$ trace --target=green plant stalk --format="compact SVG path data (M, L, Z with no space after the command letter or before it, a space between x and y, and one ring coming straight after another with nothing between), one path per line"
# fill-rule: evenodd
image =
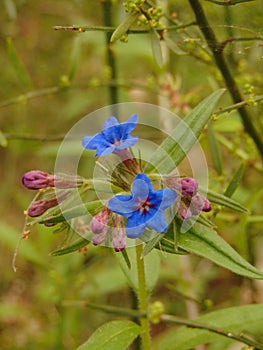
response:
M115 57L112 44L110 44L111 34L110 32L105 32L106 48L106 54L107 64L110 68L111 72L111 79L116 79L117 75L117 69ZM107 26L111 27L112 23L112 19L111 17L112 11L112 7L111 0L102 0L103 13L105 26ZM118 102L118 91L117 86L111 85L110 87L109 85L110 103L113 104L117 104Z
M221 73L226 85L229 92L235 104L241 102L243 98L239 89L233 77L225 59L223 52L224 46L220 43L218 41L207 19L202 6L199 0L188 0L195 15L197 23L207 43L213 54L214 59L217 66ZM261 156L263 159L263 144L261 138L253 124L250 116L245 107L242 106L239 111L244 127L246 131L254 141Z
M136 291L138 299L139 305L139 312L142 313L147 313L148 305L148 295L146 287L146 283L144 263L144 259L142 258L142 254L143 248L142 244L137 244L136 249L137 272L138 276L138 290ZM150 330L150 326L148 318L144 316L140 318L141 328L141 340L142 350L150 350L152 349L151 345Z

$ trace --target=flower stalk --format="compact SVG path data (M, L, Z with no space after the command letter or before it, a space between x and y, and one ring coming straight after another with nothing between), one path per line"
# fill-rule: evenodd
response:
M150 325L149 320L147 316L148 302L148 295L146 285L145 269L144 260L142 256L142 252L143 248L142 244L136 244L136 258L137 266L138 286L138 290L136 291L138 299L139 311L142 314L146 314L146 316L140 317L141 331L141 346L142 350L152 350L151 342L150 329Z

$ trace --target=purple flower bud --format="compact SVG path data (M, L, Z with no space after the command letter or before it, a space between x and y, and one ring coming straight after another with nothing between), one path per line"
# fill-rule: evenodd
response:
M93 217L89 225L91 231L95 234L99 234L103 232L106 227L109 217L110 211L106 208L100 212L100 213Z
M196 180L192 178L188 177L181 179L181 191L182 195L187 196L192 196L196 195L198 187L198 184Z
M193 215L199 215L201 211L203 211L204 208L207 208L208 210L208 203L211 204L208 202L207 204L207 199L201 195L200 194L196 194L196 195L192 197L191 203L190 207ZM211 205L210 208L211 210Z
M180 206L178 210L179 215L181 218L181 219L185 221L189 219L192 215L190 208L185 208L187 207Z
M202 211L207 212L211 211L212 208L210 203L208 199L205 198L204 200L204 204L202 210Z
M37 217L41 215L45 212L50 208L56 206L58 203L57 199L52 200L48 201L44 200L39 200L32 203L27 212L30 217Z
M73 188L81 186L83 183L83 179L79 176L72 176L64 174L59 174L57 175L50 175L50 182L52 178L53 183L53 187L64 189L67 188Z
M24 174L22 178L22 182L23 184L26 188L36 190L48 187L50 186L49 181L49 177L50 175L46 173L39 170L33 170Z
M30 206L27 213L30 217L36 217L41 215L49 209L49 208L57 206L58 204L64 200L70 195L71 191L62 191L64 192L58 194L57 197L55 197L48 199L44 199L33 202Z

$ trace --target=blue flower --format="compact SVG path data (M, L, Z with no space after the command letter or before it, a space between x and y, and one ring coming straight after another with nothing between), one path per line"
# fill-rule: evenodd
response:
M138 138L130 135L129 133L135 128L138 118L136 114L132 114L128 120L120 124L117 119L113 116L107 119L104 123L102 132L98 133L93 136L85 136L82 140L82 146L87 149L92 150L96 150L96 156L103 156L107 155L111 153L117 153L121 151L134 145L138 140Z
M127 218L126 227L127 236L130 238L134 238L138 237L142 234L146 227L153 229L158 232L162 233L167 231L168 225L165 219L164 210L173 204L177 196L175 191L171 189L164 189L155 191L152 186L150 179L144 174L138 174L135 178L132 185L131 194L127 196L123 195L118 195L110 199L108 203L108 208L112 211Z

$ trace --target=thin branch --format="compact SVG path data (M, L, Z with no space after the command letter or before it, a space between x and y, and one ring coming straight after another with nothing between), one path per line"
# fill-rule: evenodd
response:
M97 31L112 33L115 31L116 27L108 26L95 26L79 25L75 25L65 26L57 25L52 27L55 30L76 31L80 32ZM188 27L196 25L196 21L192 21L190 22L185 24L166 26L168 27L156 28L155 30L158 32L169 31L187 28ZM150 29L144 28L140 29L140 28L136 29L131 29L127 31L127 34L145 34L150 32Z
M244 100L227 64L222 51L220 48L220 44L217 40L215 34L210 26L199 0L189 0L190 5L195 15L197 23L206 41L212 52L217 66L221 73L226 85L229 92L232 97L234 103L238 103ZM247 111L243 105L239 110L239 111L244 127L246 131L254 141L261 156L263 159L263 143L261 138L251 120L252 119Z
M251 101L247 100L243 100L245 101L242 101L224 108L222 108L215 112L214 115L220 115L240 108L247 105L250 105ZM253 102L258 102L263 100L263 95L262 95L255 97L253 100Z
M218 49L219 51L223 51L227 44L234 42L238 42L253 41L263 41L263 37L230 37L220 43L219 44Z
M165 322L169 322L177 324L186 326L190 328L193 328L200 329L212 332L217 334L246 344L253 347L253 348L263 350L263 344L255 341L242 334L235 334L231 332L225 331L216 327L215 327L208 325L202 324L192 321L190 321L178 318L174 316L164 314L160 316L161 320Z
M211 2L218 5L228 6L232 6L236 5L240 3L244 3L254 1L256 0L226 0L222 2L223 1L211 0L207 0L205 1Z

